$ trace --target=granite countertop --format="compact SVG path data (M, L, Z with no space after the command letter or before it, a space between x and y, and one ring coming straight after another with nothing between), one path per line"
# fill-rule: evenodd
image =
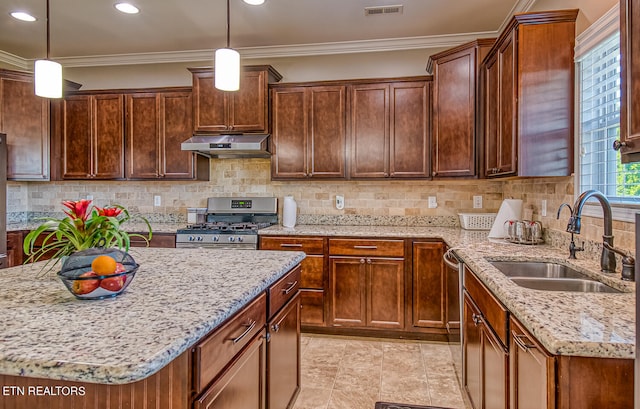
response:
M4 269L0 302L0 374L111 384L131 383L153 374L189 348L300 262L306 256L301 252L231 250L134 248L129 252L141 266L125 293L113 298L102 300L77 300L56 277L36 278L42 262Z
M486 231L466 231L458 228L438 227L343 226L301 225L292 228L273 226L259 231L259 235L308 235L364 237L435 238L444 240L494 294L512 313L543 345L552 354L563 355L633 359L635 355L635 284L620 280L620 264L616 275L600 273L598 262L586 259L568 260L568 249L562 250L546 245L528 246L507 243L501 240L488 240ZM533 290L518 286L486 260L550 261L570 266L624 292L619 294L563 292Z

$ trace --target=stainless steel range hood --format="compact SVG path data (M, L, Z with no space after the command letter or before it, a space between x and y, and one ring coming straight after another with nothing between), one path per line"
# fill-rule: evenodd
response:
M228 134L226 135L195 135L181 144L181 150L188 151L192 151L198 154L211 158L237 158L241 157L258 158L268 158L272 156L268 150L268 134Z

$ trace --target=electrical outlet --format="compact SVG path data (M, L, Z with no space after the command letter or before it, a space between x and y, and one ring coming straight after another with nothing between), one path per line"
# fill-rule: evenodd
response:
M428 208L437 208L437 201L435 196L429 196L428 199Z
M92 194L91 196L90 194L86 196L86 200L90 200L91 202L94 198Z
M154 206L161 206L161 196L159 195L155 195L154 198Z
M547 200L542 200L541 203L541 216L545 217L546 215L547 217Z
M483 200L482 196L473 196L473 208L482 208L483 206L482 202Z
M336 195L335 202L336 209L342 210L343 209L344 209L345 202L344 201L344 196L340 195Z

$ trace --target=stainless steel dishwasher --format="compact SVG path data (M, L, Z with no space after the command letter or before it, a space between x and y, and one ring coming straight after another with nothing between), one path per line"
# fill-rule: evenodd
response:
M443 260L446 266L453 270L453 275L457 274L457 292L459 303L458 302L459 325L459 335L458 339L450 337L449 339L449 343L456 372L460 384L462 387L462 372L464 361L464 351L463 344L464 336L463 332L464 328L463 313L463 291L464 285L463 281L464 275L464 265L462 261L455 253L455 248L450 248L443 254ZM451 332L450 328L447 329Z

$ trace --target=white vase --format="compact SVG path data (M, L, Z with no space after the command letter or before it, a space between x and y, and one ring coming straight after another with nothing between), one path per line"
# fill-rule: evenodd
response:
M283 213L283 226L286 227L292 228L296 225L297 205L293 197L293 196L284 196Z

